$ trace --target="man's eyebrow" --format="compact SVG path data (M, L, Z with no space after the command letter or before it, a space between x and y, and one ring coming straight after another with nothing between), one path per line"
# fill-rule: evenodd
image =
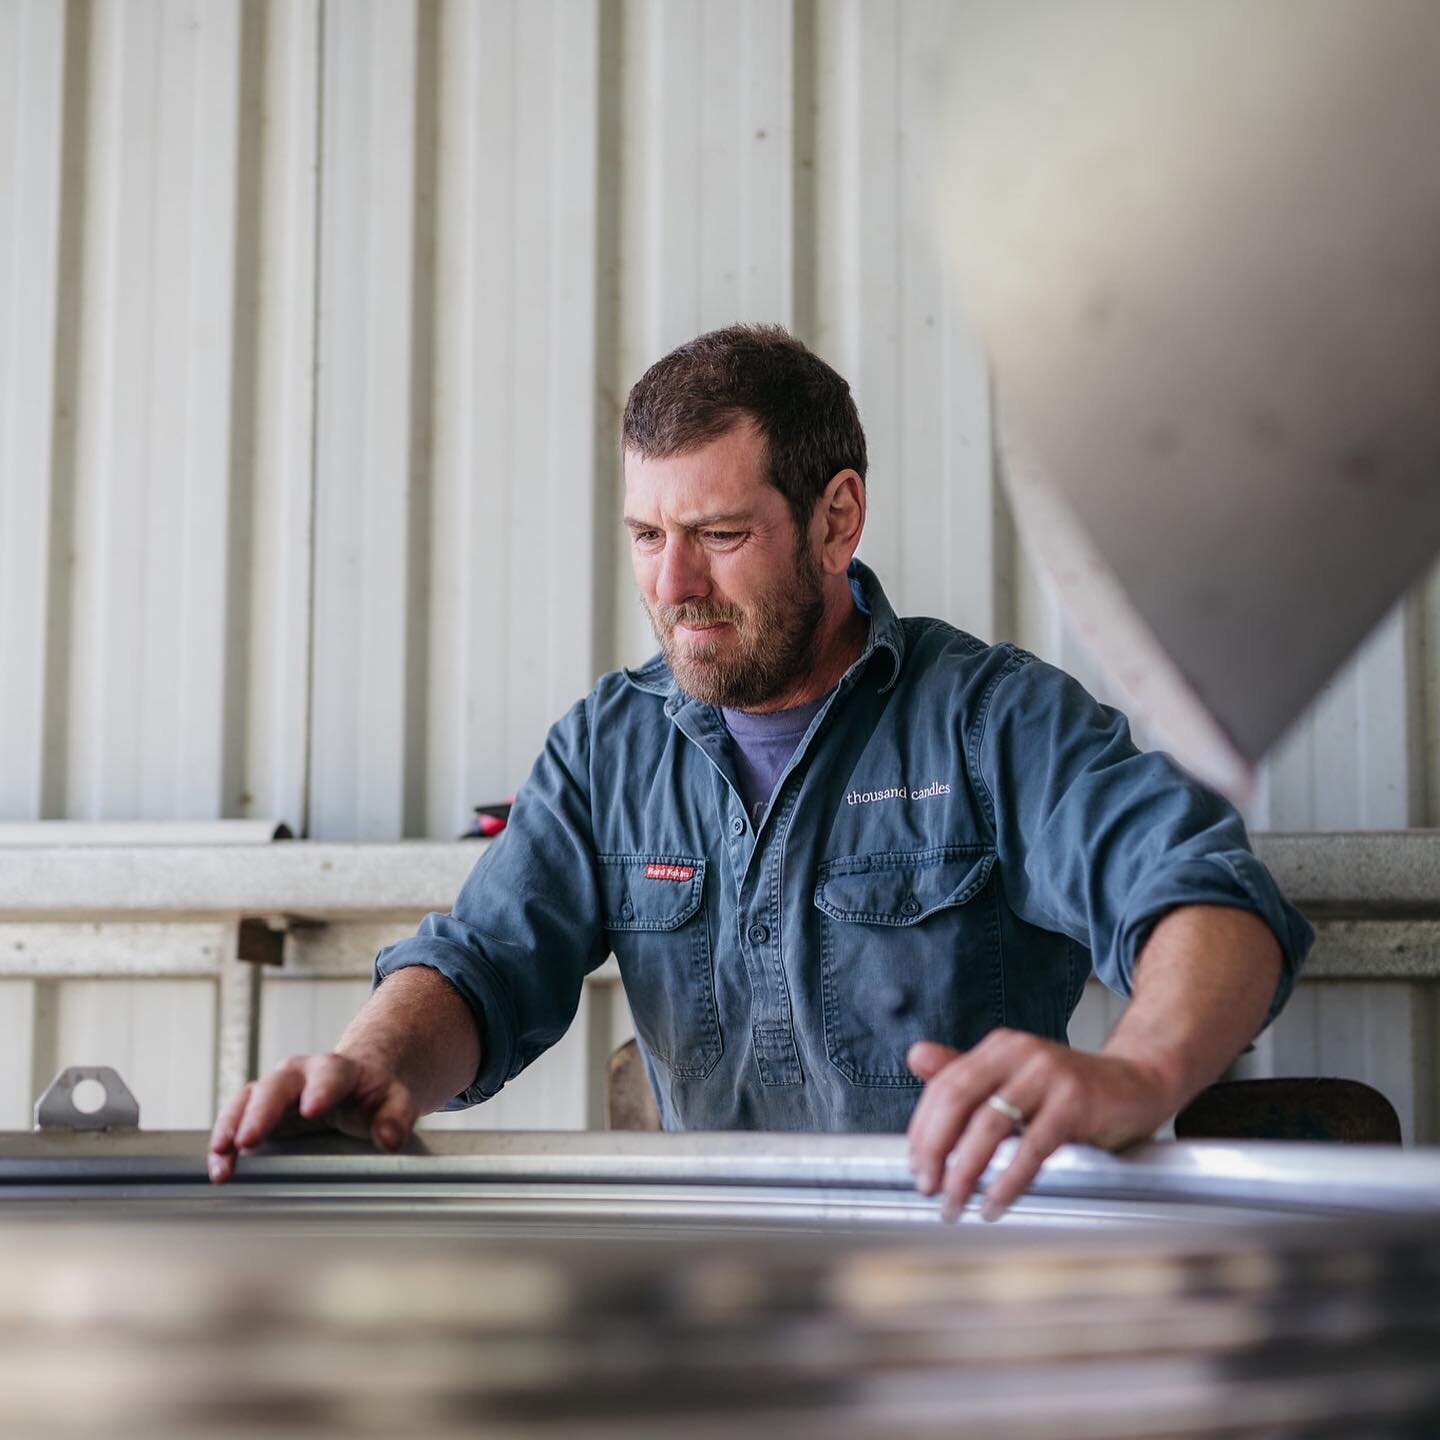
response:
M753 517L747 512L728 512L702 516L681 527L689 531L728 527L744 527L753 524ZM626 515L623 520L624 526L633 531L648 530L660 528L654 523Z

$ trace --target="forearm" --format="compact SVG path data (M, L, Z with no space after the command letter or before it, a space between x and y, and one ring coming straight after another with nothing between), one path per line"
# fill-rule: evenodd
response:
M1262 1028L1284 967L1280 947L1268 925L1253 912L1227 907L1193 905L1172 911L1155 926L1137 961L1133 999L1101 1054L1131 1062L1150 1076L1173 1114L1201 1090L1215 1080Z
M382 983L346 1029L336 1047L337 1053L379 1065L410 1089L421 1114L437 1109L472 1084L480 1063L480 1042L474 1018L461 994L437 971L423 966L411 966L394 972Z

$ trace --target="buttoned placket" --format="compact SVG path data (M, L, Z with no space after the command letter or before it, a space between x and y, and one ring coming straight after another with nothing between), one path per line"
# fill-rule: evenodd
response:
M757 884L768 843L773 843L775 816L766 815L758 836L751 826L731 758L729 737L718 709L672 695L665 712L687 738L709 758L715 775L717 813L723 818L731 884L735 887L737 938L751 994L752 1042L762 1083L769 1085L804 1083L793 1034L792 1008L780 955L778 917L779 897L773 886Z
M746 969L752 1004L752 1043L761 1082L772 1086L804 1084L804 1077L794 1036L793 1014L783 958L781 868L786 833L799 796L801 779L797 772L834 705L860 680L874 652L873 642L847 671L825 705L817 712L778 780L776 790L757 831L753 831L732 761L730 740L719 709L672 693L665 705L666 716L709 758L715 775L717 812L725 817L726 851L736 892L737 941Z

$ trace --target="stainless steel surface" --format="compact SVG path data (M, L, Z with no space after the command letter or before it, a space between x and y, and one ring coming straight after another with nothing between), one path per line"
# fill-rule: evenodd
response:
M613 1436L732 1435L755 1426L772 1435L1049 1437L1419 1435L1440 1419L1440 1324L1433 1225L1347 1225L1164 1236L1121 1230L1065 1238L968 1226L918 1237L546 1232L514 1236L316 1231L291 1224L170 1230L140 1225L0 1227L0 1433L32 1436L281 1434L300 1436L458 1434Z
M1120 1157L1069 1147L1009 1220L945 1227L911 1185L902 1138L798 1135L430 1134L424 1152L380 1156L341 1139L292 1141L242 1159L236 1183L218 1189L203 1182L204 1135L132 1132L0 1135L0 1435L33 1437L412 1436L721 1437L754 1430L785 1437L994 1436L1009 1440L1238 1436L1269 1440L1434 1435L1440 1421L1440 1155L1308 1146L1151 1145Z
M138 1102L115 1069L105 1066L72 1066L62 1070L40 1096L35 1107L35 1128L45 1132L114 1131L139 1128L140 1110ZM76 1099L76 1088L88 1082L101 1088L101 1103L90 1109L81 1108Z
M949 149L936 194L963 302L988 339L1007 422L1008 470L1018 521L1136 713L1155 721L1192 768L1238 794L1250 770L1440 549L1440 86L1440 9L1430 0L1215 0L1162 6L1127 0L968 0L951 11Z
M737 1204L766 1190L800 1193L820 1208L829 1194L884 1196L888 1205L916 1205L904 1139L897 1136L720 1133L430 1132L406 1154L386 1155L335 1135L288 1142L242 1157L234 1184L226 1189L201 1188L219 1206L256 1188L311 1186L335 1203L423 1187L452 1187L477 1203L491 1186L618 1187L661 1195L699 1188L734 1197ZM1440 1151L1371 1147L1200 1141L1151 1143L1117 1155L1083 1146L1064 1146L1047 1162L1031 1189L1037 1199L1151 1206L1160 1214L1177 1203L1315 1215L1440 1212ZM165 1187L205 1182L203 1132L105 1135L0 1134L0 1209L23 1198L27 1187ZM1015 1141L1005 1141L982 1185L1008 1163Z

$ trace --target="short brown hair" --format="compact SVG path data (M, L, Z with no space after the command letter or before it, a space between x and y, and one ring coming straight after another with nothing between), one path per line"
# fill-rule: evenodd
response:
M864 481L867 465L865 436L846 380L779 325L738 324L698 336L654 363L630 390L622 422L622 446L650 459L688 453L718 437L744 418L752 421L766 442L770 481L787 501L798 526L803 532L826 485L840 471L853 468Z

